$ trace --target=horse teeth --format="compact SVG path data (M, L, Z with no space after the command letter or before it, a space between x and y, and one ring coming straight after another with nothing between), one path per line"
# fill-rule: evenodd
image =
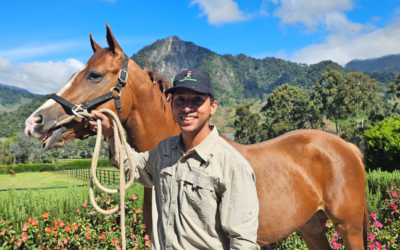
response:
M47 137L43 142L43 143L47 143L50 139L52 137Z

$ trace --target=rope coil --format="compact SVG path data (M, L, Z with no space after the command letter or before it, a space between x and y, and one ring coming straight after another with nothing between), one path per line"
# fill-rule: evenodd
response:
M109 109L101 109L97 112L108 114L112 117L114 131L115 145L119 150L120 189L109 189L101 185L96 176L96 170L100 151L102 136L102 131L101 120L97 118L97 136L91 166L91 178L89 191L91 204L100 213L106 215L112 214L120 210L121 222L120 220L122 243L122 249L126 250L125 214L125 195L126 189L130 187L133 184L135 172L133 161L129 153L129 149L124 132L123 126L115 113ZM117 206L110 210L104 210L98 206L95 200L93 188L95 185L104 192L112 194L116 193L120 193L120 200ZM131 173L131 177L127 184L125 182L125 177L123 156L122 146L123 146L129 161ZM57 127L70 122L76 118L76 115L72 115L57 123L54 127ZM86 112L78 112L78 114L90 119L92 118L92 115Z

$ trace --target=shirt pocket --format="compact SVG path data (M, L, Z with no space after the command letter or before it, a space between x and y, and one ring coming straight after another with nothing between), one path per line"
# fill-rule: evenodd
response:
M160 181L161 197L164 204L165 204L167 200L168 200L170 196L171 198L172 184L174 173L174 171L173 166L165 166L167 167L163 167L160 172Z
M206 222L207 218L211 216L215 216L215 212L217 199L216 198L214 186L214 182L213 178L199 171L191 171L187 172L181 172L181 176L179 177L181 182L181 191L179 196L179 200L180 212L183 214L193 216L199 218L201 221Z

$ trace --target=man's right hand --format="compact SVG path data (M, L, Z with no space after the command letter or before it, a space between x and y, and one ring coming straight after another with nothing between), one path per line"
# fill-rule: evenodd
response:
M115 134L109 120L107 116L102 113L101 113L96 110L92 110L91 113L93 117L94 120L101 119L102 133L106 140L107 139ZM89 127L92 131L97 133L97 122L95 121L89 121Z

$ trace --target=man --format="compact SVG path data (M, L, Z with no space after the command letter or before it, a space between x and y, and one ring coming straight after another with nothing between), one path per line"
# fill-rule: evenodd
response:
M256 242L257 236L259 206L255 184L255 175L250 165L244 157L223 139L219 135L216 127L209 125L209 118L217 111L218 103L214 99L213 86L209 74L193 69L179 73L175 78L172 87L165 92L172 94L172 110L174 119L181 128L181 135L170 137L162 141L153 149L147 152L139 153L131 148L131 152L136 166L135 180L145 186L153 188L152 207L153 230L152 241L152 249L177 249L181 250L200 249L260 249ZM110 150L110 161L117 166L117 162L112 137L113 131L109 124L107 117L96 111L92 111L93 116L102 120L103 134L107 140ZM125 168L129 176L129 163L125 160ZM91 128L95 130L96 123L91 121Z

